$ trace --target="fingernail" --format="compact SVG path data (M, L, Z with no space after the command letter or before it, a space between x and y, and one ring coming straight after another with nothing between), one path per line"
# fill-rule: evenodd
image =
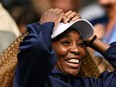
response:
M74 20L71 20L70 23L74 22Z
M70 23L74 22L72 21L68 22Z
M65 19L66 19L66 17L62 18Z

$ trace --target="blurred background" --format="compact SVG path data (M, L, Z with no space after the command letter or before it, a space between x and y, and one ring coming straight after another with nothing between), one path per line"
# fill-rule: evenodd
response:
M50 1L53 1L51 0L1 0L1 2L4 7L10 14L13 18L18 26L21 32L25 32L25 27L24 25L37 21L38 21L41 14L43 12L50 7ZM96 0L77 0L77 2L79 6L77 8L77 12L81 12L80 13L83 18L89 19L87 20L92 20L101 16L105 14L104 13L103 9L99 6L97 4ZM97 13L99 12L99 14L95 14Z
M51 5L49 4L50 0L1 0L1 2L3 5L7 10L16 22L17 23L19 28L20 28L21 32L24 32L22 28L23 28L23 24L31 23L31 22L39 20L37 18L36 20L36 16L38 18L40 16L41 12L47 9L48 8L50 7L47 5ZM76 0L78 1L78 5L79 5L77 9L77 12L80 12L82 17L87 19L90 20L91 20L100 16L104 14L103 9L96 5L97 4L96 0ZM96 14L95 15L95 11L98 12L98 11L102 13ZM85 12L88 11L90 12Z
M5 8L9 11L11 15L15 20L17 23L21 21L20 17L25 15L28 16L28 15L31 16L32 14L31 10L32 11L35 12L33 8L34 7L39 7L36 9L41 10L47 8L48 8L48 4L45 3L47 3L51 0L1 0L1 2ZM83 13L84 10L84 13L86 9L83 8L87 7L86 8L90 5L97 2L95 1L97 0L77 0L79 4L79 7L77 8L78 10L77 11L81 10L82 8L83 11L81 13L82 14L84 18L86 18L84 14ZM36 5L40 5L40 6L34 6ZM46 5L43 5L43 4L43 3L46 4ZM44 8L42 8L41 4L42 5L44 6L42 7ZM38 3L33 3L36 2ZM43 9L39 9L41 8ZM93 9L92 7L91 9Z

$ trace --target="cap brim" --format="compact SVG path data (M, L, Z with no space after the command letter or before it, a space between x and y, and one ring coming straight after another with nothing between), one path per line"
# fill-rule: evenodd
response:
M65 24L63 23L59 23L56 29L53 30L53 33L51 37L53 38L51 39L53 39L61 34L68 29L73 28L79 31L80 34L83 40L85 40L90 37L93 33L93 28L92 24L88 21L84 19L79 19L74 22Z

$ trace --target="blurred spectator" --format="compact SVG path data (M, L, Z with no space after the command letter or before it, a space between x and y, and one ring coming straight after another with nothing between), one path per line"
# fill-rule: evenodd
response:
M10 6L13 2L15 0L1 0L1 3L6 7Z
M0 2L0 52L1 52L9 46L16 38L17 37L18 37L20 33L18 28L16 24L15 23L15 22L9 14L4 8Z
M30 6L24 6L24 7L21 12L17 19L17 23L20 31L22 33L26 33L24 32L28 29L26 29L26 25L31 23L39 21L39 14L37 14L35 10Z
M39 15L40 13L40 15L47 10L51 8L51 0L31 0L32 3L34 8Z
M98 3L94 2L92 3L91 4L84 7L79 10L81 11L79 11L82 17L82 18L86 19L90 21L100 18L101 18L105 15L105 11Z
M35 8L38 13L42 13L51 8L60 8L65 12L69 11L70 10L77 11L78 7L79 9L80 4L80 0L32 0L33 4Z
M104 40L102 41L108 42L106 43L110 43L116 41L116 0L98 0L99 4L103 7L104 7L105 11L106 9L106 15L108 15L103 17L108 20L103 21L105 22L95 24L96 33L100 32L103 27L104 33L102 36L104 36L100 38ZM101 28L97 28L100 26L104 26Z
M63 10L65 12L66 12L70 10L77 11L80 5L80 0L52 0L52 7L59 8Z
M20 4L25 5L29 4L30 2L30 0L1 0L1 1L5 7L10 7L15 4L16 5Z
M18 26L21 33L25 33L26 29L26 25L30 23L35 22L39 20L39 16L35 10L34 9L30 1L31 0L20 0L22 1L18 0L15 0L11 5L9 9L10 14L12 15L16 22Z

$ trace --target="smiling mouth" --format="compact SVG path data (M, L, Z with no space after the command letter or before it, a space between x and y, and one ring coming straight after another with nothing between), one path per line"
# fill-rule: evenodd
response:
M69 59L65 61L69 63L79 64L80 60L79 62L79 59Z
M79 65L80 61L79 59L74 59L76 58L72 59L74 58L70 59L69 59L64 62L69 66L73 68L78 68L80 64Z

